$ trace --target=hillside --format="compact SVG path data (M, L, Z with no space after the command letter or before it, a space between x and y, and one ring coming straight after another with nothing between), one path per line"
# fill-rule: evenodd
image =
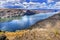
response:
M2 34L6 35L7 39L4 40L60 40L60 13L55 15L51 17L50 17L47 19L40 21L34 25L30 28L25 30L20 30L22 31L19 30L15 32L6 32L2 33L4 32L0 33L0 35ZM0 36L1 37L3 36Z
M43 28L55 27L58 26L59 28L60 18L60 13L57 14L44 20L38 22L34 25L32 26L33 28L37 27L38 29L38 27ZM47 26L48 24L49 26L50 27Z

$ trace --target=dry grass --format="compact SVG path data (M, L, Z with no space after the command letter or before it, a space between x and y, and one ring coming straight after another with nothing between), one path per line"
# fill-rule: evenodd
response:
M60 40L60 29L58 28L59 24L57 22L56 26L58 27L46 28L35 28L31 30L25 30L13 32L6 32L4 33L7 37L9 40ZM51 26L49 24L46 26ZM2 31L1 35L3 33Z
M10 38L10 40L60 40L60 30L53 28L52 29L43 29L43 28L40 28L40 29L39 28L33 29L26 32L24 33L23 34L22 36L20 36L21 34L17 32L17 34L16 35L10 35L10 37L8 36ZM10 38L10 37L12 37ZM11 39L11 38L13 38ZM16 32L15 33L16 33ZM7 33L6 33L7 34ZM12 33L11 34L12 34ZM13 33L14 34L14 33Z

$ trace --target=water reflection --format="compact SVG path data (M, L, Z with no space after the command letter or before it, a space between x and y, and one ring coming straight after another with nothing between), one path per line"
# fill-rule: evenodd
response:
M56 14L56 12L51 13L53 12L49 13L46 13L38 14L27 16L22 16L21 19L18 20L18 19L10 21L4 22L0 22L0 30L5 31L14 31L24 29L28 28L35 24L37 22L45 19Z

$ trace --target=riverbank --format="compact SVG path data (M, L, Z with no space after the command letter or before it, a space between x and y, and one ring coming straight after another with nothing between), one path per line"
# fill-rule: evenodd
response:
M20 19L22 17L20 16L15 16L17 17L5 18L0 18L0 22L5 22L17 19Z
M6 35L7 39L12 40L60 40L60 13L58 14L57 14L47 19L41 21L37 23L30 28L25 30L19 30L15 32L6 32L2 33L4 32L0 33L1 34L2 34Z

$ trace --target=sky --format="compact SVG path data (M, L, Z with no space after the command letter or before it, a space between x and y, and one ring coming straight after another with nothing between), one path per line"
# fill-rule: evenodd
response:
M60 9L60 0L4 0L0 0L0 8L23 8L23 10L26 6L29 10L31 6L33 8L31 9L40 9L38 8L42 9ZM22 2L26 2L29 3L31 1L33 3L35 3L37 4L35 5L30 6L32 5L27 6L29 5L24 6ZM37 1L39 4L36 3ZM38 7L38 6L39 6L40 7Z
M60 1L60 0L31 0L33 2L40 2L41 3L45 2L46 3L56 1L54 2ZM26 0L28 3L30 0Z
M33 2L38 2L42 3L43 2L47 2L47 0L31 0ZM30 0L26 0L28 3Z

